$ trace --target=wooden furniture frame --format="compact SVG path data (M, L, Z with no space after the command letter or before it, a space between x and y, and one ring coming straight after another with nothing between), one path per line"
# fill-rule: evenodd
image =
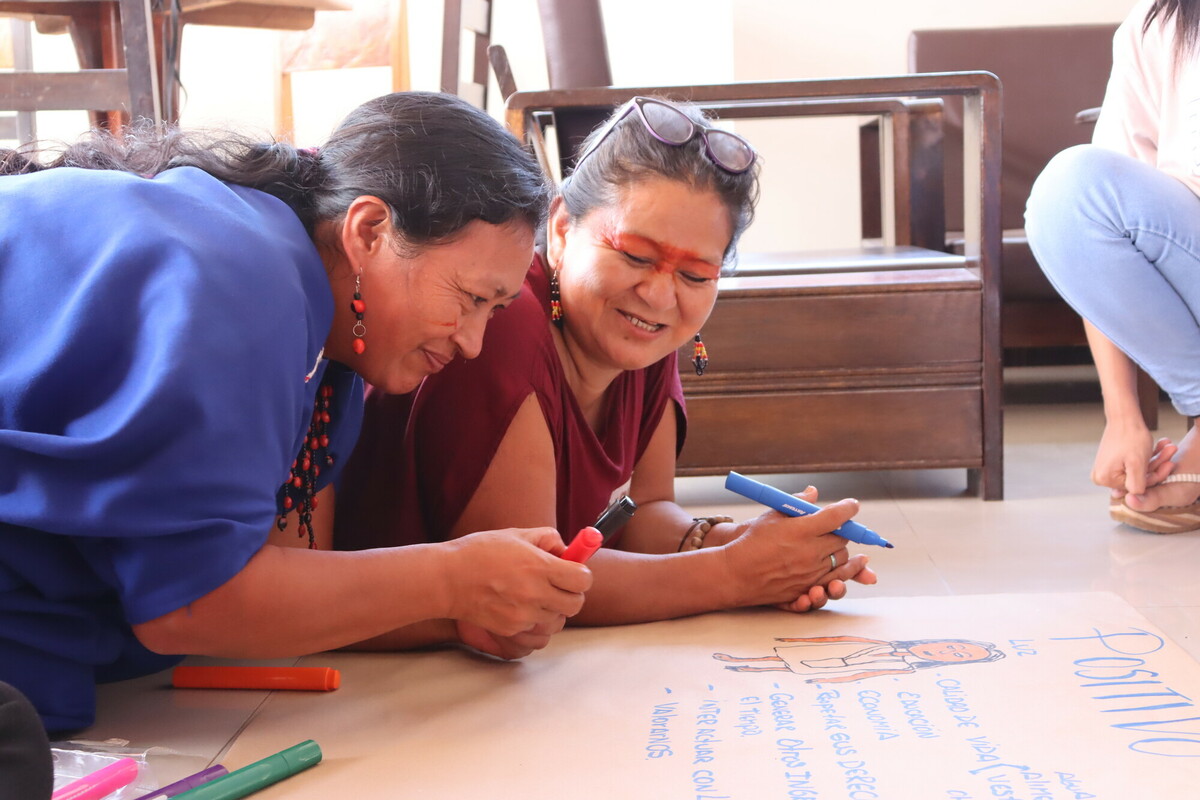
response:
M679 461L679 475L718 474L732 468L748 472L799 472L868 469L965 467L970 488L993 500L1003 496L999 264L1000 83L990 72L964 72L877 77L665 87L601 88L516 92L506 99L508 129L529 139L549 170L544 131L559 114L613 107L640 93L688 100L726 119L874 113L884 117L885 207L885 243L879 251L757 259L746 255L736 274L721 280L720 297L703 333L714 363L701 379L681 370L689 411L689 437ZM961 256L904 242L930 243L940 231L915 229L911 220L926 209L912 202L913 175L924 185L937 167L912 169L911 164L938 164L940 146L933 103L948 97L964 98L966 145L963 152L965 245ZM930 128L915 139L913 124Z
M1071 146L1090 141L1099 108L1081 112L1083 106L1102 101L1111 64L1111 45L1116 23L1063 25L914 30L908 40L908 68L913 72L970 69L988 70L997 75L1005 86L1005 132L1001 179L1002 341L1006 357L1018 363L1031 355L1055 358L1054 352L1087 347L1083 322L1040 273L1024 232L1024 207L1034 180L1054 154ZM953 249L959 236L955 200L960 184L954 157L961 151L959 112L951 102L945 114L946 190L948 208L946 249ZM1148 374L1138 370L1138 398L1148 428L1157 429L1160 389ZM878 209L863 202L863 237L879 236ZM875 150L865 147L862 174L865 182L878 172L869 162ZM864 129L862 137L869 141L874 132Z
M488 50L491 32L492 0L444 0L444 8L440 82L441 91L458 95L480 108L485 108L488 83ZM463 69L465 59L467 70Z
M312 27L317 10L346 10L349 6L342 0L181 0L176 4L155 2L152 12L147 15L152 42L150 62L154 63L160 119L176 123L179 115L179 81L182 29L186 24L300 31ZM126 39L138 41L140 25L131 30L132 36L123 35L117 0L0 0L0 13L36 17L39 32L61 33L65 24L71 35L81 67L91 73L124 69L127 62L138 72L140 58L128 62ZM101 109L92 111L92 124L111 127L128 121L128 112ZM96 97L85 108L111 102L84 90L83 95ZM149 117L149 105L134 110L134 116ZM0 97L7 97L12 85L0 85ZM39 91L39 83L25 77L32 91ZM65 110L56 105L40 107L48 110ZM139 96L142 92L143 79L138 78Z
M315 18L312 26L304 30L284 33L280 38L280 68L276 85L276 112L275 135L285 141L295 143L295 109L293 79L294 73L338 70L365 67L386 67L391 71L390 90L394 92L411 90L411 73L409 60L408 13L407 0L381 0L376 3L357 3L351 0L333 14Z
M150 0L0 0L0 14L68 16L82 68L75 72L22 72L0 73L0 108L16 111L63 110L87 110L97 112L115 112L119 116L109 118L109 124L124 124L130 117L148 119L157 124L163 119L151 21ZM120 66L106 69L92 68L103 63Z
M0 68L22 70L27 71L32 70L31 33L32 22L16 18L0 19ZM36 137L36 120L33 112L22 111L14 114L0 115L0 139L13 140L23 144L33 141Z

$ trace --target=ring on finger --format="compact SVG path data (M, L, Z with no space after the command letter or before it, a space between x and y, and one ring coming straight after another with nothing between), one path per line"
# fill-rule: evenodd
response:
M831 566L831 570L836 569L838 565L837 564L836 554L832 553L830 554Z

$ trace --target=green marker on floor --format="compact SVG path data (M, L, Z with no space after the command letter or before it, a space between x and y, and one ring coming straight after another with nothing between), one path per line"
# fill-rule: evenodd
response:
M315 765L322 760L322 751L314 740L307 740L226 775L176 796L173 800L238 800Z

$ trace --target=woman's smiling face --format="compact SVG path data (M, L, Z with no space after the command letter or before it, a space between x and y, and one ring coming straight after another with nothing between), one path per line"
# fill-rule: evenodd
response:
M352 268L357 270L364 305L364 352L353 352L355 316L349 305L354 276L350 270L341 273L334 322L325 354L352 367L366 380L389 393L412 392L427 375L437 372L458 356L469 360L479 354L487 321L518 295L533 255L533 227L520 221L496 225L477 220L470 222L450 241L400 251L394 244L386 214L377 214L379 233L375 244L356 253Z
M555 205L549 225L548 256L551 265L558 268L564 319L563 335L570 349L592 366L605 370L632 370L648 367L683 345L699 331L711 311L717 295L717 277L733 232L728 211L715 193L665 178L652 178L635 183L621 191L614 206L598 207L572 224L561 201Z

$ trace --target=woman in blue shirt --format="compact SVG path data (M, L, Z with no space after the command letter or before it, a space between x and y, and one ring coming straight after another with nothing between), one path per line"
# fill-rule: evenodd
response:
M94 716L94 683L158 671L187 654L258 658L294 655L357 644L387 648L455 640L507 658L541 647L579 607L591 577L585 568L554 557L562 543L552 529L486 532L449 544L345 553L321 549L332 510L331 483L358 435L363 379L390 392L406 392L452 359L477 355L487 319L518 293L532 253L534 229L546 211L547 189L534 161L486 114L447 95L402 92L360 106L316 151L151 131L119 139L100 134L69 148L47 167L14 151L0 152L0 369L0 677L30 697L50 731L86 727Z

